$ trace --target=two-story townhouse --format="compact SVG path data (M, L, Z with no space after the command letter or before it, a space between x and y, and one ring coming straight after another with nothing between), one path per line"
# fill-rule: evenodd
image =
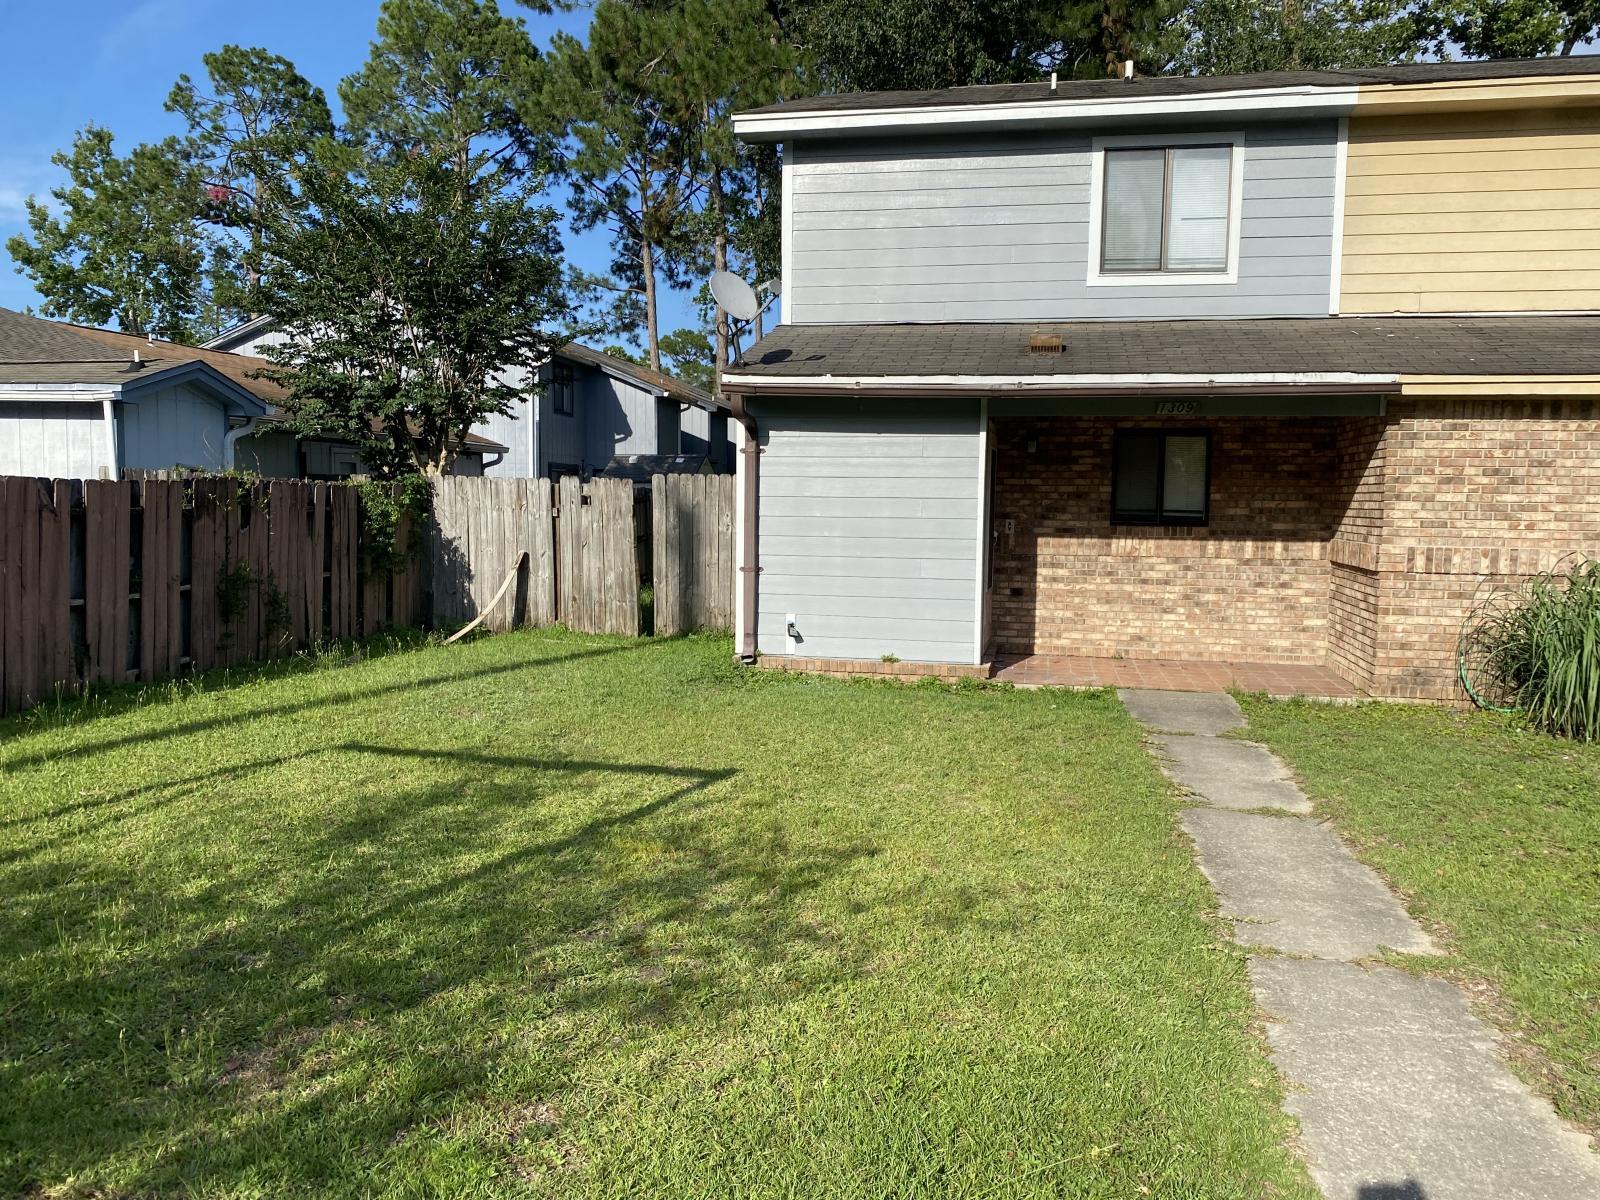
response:
M493 416L473 427L473 435L504 447L501 453L484 455L482 474L493 477L554 478L568 473L585 477L604 470L617 455L705 455L714 471L729 472L733 466L727 407L705 392L671 376L572 342L560 348L540 368L535 386L506 414ZM205 345L209 348L254 355L283 339L269 317L259 317L235 327Z
M1028 656L1219 663L1291 664L1370 695L1458 699L1455 643L1478 588L1600 546L1600 57L1213 78L1141 78L834 96L794 101L735 117L741 138L783 143L783 322L723 377L741 428L739 652L834 671L877 672L884 657L947 673L984 673Z

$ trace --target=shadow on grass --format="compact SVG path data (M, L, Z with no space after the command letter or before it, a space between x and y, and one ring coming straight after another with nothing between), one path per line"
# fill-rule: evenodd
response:
M640 650L662 644L652 640L642 639L619 645L603 646L552 657L532 658L525 661L497 664L466 671L444 673L418 679L408 679L377 686L347 689L305 701L240 710L206 719L172 725L72 748L73 757L87 757L148 743L206 732L262 718L299 714L415 689L451 684ZM7 770L14 770L40 765L60 756L47 754L23 755L3 762ZM28 733L40 733L43 729L29 729ZM24 718L9 718L15 723Z
M854 948L821 937L803 913L806 895L875 850L864 844L798 846L737 822L733 768L524 758L350 743L328 749L320 770L335 778L348 756L389 758L396 771L387 785L341 794L325 820L279 811L257 791L221 794L209 784L280 763L265 758L166 784L160 804L193 803L196 844L121 855L107 849L103 825L61 836L52 861L1 869L0 939L9 961L0 984L0 1095L0 1194L25 1194L69 1179L144 1194L171 1191L363 1194L384 1189L446 1139L460 1111L491 1113L536 1103L560 1109L584 1069L658 1028L716 1020L852 977L863 967ZM534 1121L518 1154L531 1155L560 1128ZM479 1138L468 1152L491 1164L508 1152ZM133 803L150 789L98 803Z

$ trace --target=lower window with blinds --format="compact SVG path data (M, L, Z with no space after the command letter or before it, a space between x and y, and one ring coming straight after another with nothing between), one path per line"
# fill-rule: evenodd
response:
M1114 524L1175 525L1204 525L1209 517L1210 438L1208 433L1129 429L1115 432L1112 490L1112 520Z

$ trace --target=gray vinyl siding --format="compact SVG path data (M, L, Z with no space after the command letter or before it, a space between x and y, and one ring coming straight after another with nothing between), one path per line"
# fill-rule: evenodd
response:
M0 399L0 475L40 476L50 478L98 478L110 472L109 449L101 401L49 401Z
M164 470L179 466L217 472L223 468L224 441L230 425L223 404L191 384L179 384L141 389L135 399L126 397L119 407L119 452L122 469Z
M706 455L714 472L724 473L732 470L732 458L727 413L720 411L709 411L696 405L690 405L683 412L680 424L679 453Z
M270 429L266 432L242 437L235 446L236 465L239 469L267 478L292 479L301 477L299 443L292 433Z
M802 142L795 152L788 320L795 323L983 321L1327 315L1337 155L1337 121L1234 125L1218 133L1240 132L1244 163L1237 281L1145 286L1088 286L1091 138L1126 132L1118 129L876 141Z
M979 407L977 401L866 402L816 401L764 401L756 407L762 442L759 511L758 647L762 654L784 655L786 614L792 613L803 639L794 652L802 656L876 659L891 654L907 661L968 663L974 661L979 507Z
M593 370L580 376L578 407L586 432L584 463L592 470L602 470L617 454L660 454L659 444L657 398L653 391L611 376L602 371Z

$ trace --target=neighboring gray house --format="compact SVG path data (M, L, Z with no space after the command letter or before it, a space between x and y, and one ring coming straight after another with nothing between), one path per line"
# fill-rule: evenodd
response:
M1254 662L1325 668L1357 689L1406 696L1453 695L1455 637L1481 581L1551 560L1600 536L1590 489L1562 483L1593 466L1600 374L1600 308L1590 245L1572 222L1600 207L1600 183L1576 156L1600 146L1600 57L1412 65L1365 70L1062 81L804 98L734 116L739 138L782 145L782 323L725 372L720 385L741 427L737 627L742 657L783 656L813 669L878 671L886 657L978 673L1023 656Z
M186 469L205 472L240 470L276 478L338 478L361 472L356 447L337 442L298 438L281 428L283 389L252 375L261 364L258 358L48 320L0 309L0 474L69 478L119 478L124 471ZM484 437L471 437L457 461L457 474L480 474L483 456L504 454L504 447Z
M705 454L715 472L732 472L733 466L726 408L704 392L666 375L572 342L557 351L540 371L538 391L508 414L492 417L474 428L474 433L506 447L504 454L483 457L483 474L494 477L550 477L568 474L587 476L603 470L619 454ZM207 348L246 354L259 354L259 348L282 340L265 316L240 325L206 344Z
M701 390L663 374L572 342L560 349L540 371L540 388L508 415L492 417L474 430L510 447L502 461L485 460L486 476L553 477L565 474L590 475L604 470L616 456L705 454L715 472L730 472L733 468L726 409Z

